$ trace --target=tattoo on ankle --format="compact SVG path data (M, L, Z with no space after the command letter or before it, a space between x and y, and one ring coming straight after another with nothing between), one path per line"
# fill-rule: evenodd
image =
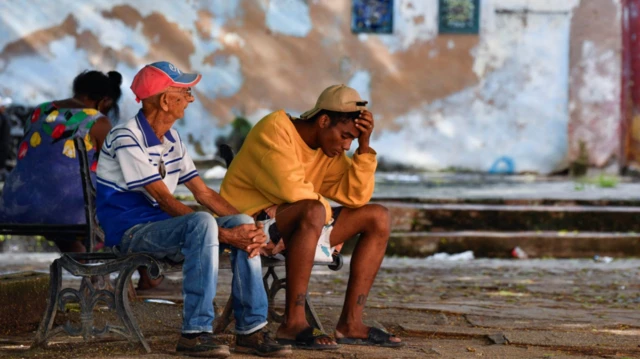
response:
M359 295L357 299L357 304L361 306L364 306L367 298L366 295Z
M306 297L305 294L298 294L296 299L295 304L297 306L303 306L305 305L305 301Z

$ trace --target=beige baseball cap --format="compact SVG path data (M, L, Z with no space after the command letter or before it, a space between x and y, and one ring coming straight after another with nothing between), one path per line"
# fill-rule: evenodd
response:
M322 110L326 110L338 112L353 112L362 110L366 110L367 101L362 100L360 96L356 90L343 84L333 85L325 89L320 95L314 108L303 113L300 117L302 119L308 119L312 117Z

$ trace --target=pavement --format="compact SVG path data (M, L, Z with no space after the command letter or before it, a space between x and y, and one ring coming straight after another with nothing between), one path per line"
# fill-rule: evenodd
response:
M401 349L343 346L337 351L326 352L294 351L295 358L607 358L640 358L640 282L640 259L618 259L608 263L580 260L537 259L521 260L476 259L459 261L390 257L385 260L368 299L364 323L383 327L400 336L408 345ZM27 350L38 323L33 323L0 339L0 357L15 358L132 358L144 354L140 347L114 337L86 343L80 338L57 336L48 349ZM134 312L145 336L150 342L152 353L144 356L150 358L176 358L175 347L181 320L181 274L170 274L162 289L142 296L169 300L176 304L157 304L139 301L133 303ZM332 334L340 312L348 277L348 258L347 263L339 273L316 266L310 285L310 295L326 331ZM55 253L27 254L13 253L9 255L0 254L0 273L24 270L45 271ZM229 294L230 272L221 271L216 304L221 308ZM283 308L284 293L280 292L276 298L275 308ZM66 284L75 285L78 281L68 274L63 277ZM223 337L233 344L232 325ZM60 320L76 319L73 313L61 315ZM100 312L95 317L108 318L109 314ZM269 328L275 331L278 323L272 323ZM243 358L247 356L232 354L232 358Z

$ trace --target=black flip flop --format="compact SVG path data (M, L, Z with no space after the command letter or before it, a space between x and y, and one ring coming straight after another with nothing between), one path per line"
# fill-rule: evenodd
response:
M330 336L316 328L308 327L297 334L295 340L278 338L277 340L279 344L284 345L290 345L294 348L298 349L313 350L334 350L338 349L338 345L325 344L321 344L316 342L317 339L327 338L331 339Z
M394 342L389 339L396 336L383 330L378 328L371 327L368 334L368 338L336 338L336 342L339 344L351 345L372 346L376 346L394 348L402 347L406 344L403 342Z

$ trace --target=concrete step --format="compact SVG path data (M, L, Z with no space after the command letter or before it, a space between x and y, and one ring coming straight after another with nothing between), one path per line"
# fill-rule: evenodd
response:
M552 257L557 258L577 258L584 257L589 258L595 255L617 257L627 257L640 256L640 234L628 233L600 232L575 232L525 231L503 232L481 231L454 231L452 232L408 232L392 233L387 250L387 255L394 255L416 257L422 257L441 252L452 253L458 253L469 250L473 251L476 257L510 258L512 249L517 246L524 250L530 258Z
M389 208L392 220L392 232L490 231L570 231L640 233L640 206L587 205L573 204L569 202L550 204L485 204L463 203L431 203L384 201L375 201ZM206 210L206 208L193 201L184 202L194 210Z
M575 199L541 198L427 198L405 197L396 197L374 196L372 201L379 202L393 202L417 204L466 204L489 205L525 205L536 206L540 205L563 206L640 206L640 199L632 197L624 198Z
M640 232L640 206L583 205L571 204L540 205L518 204L479 204L457 203L411 203L391 201L377 202L389 207L392 218L392 225L393 231L415 232L432 231L520 231L524 230L543 231L563 231L618 232Z

